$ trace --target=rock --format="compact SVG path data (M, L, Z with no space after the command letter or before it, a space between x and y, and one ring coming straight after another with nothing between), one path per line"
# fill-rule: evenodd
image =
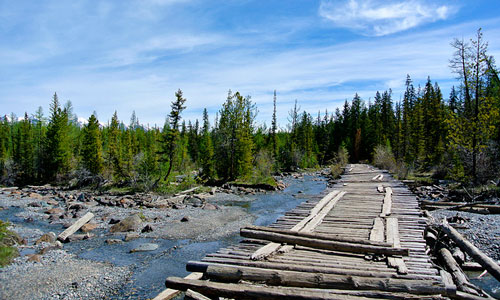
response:
M59 214L63 214L64 211L60 208L54 208L50 209L44 212L47 214L54 215Z
M80 229L82 232L87 233L96 229L97 227L98 229L98 225L93 223L86 223L88 224L84 224Z
M124 241L128 242L129 241L139 238L139 234L135 233L127 233L124 239Z
M86 194L82 193L77 197L77 201L82 202L86 201L85 200L85 195Z
M43 242L46 242L51 244L55 242L56 241L56 237L55 233L51 232L50 232L42 235L35 243L37 245Z
M157 249L158 249L159 246L157 244L149 243L143 243L145 244L141 244L137 247L131 250L130 249L130 253L139 252L153 251Z
M30 254L32 255L28 255L28 257L27 261L30 262L36 262L40 263L41 261L41 256L37 254Z
M67 238L67 242L71 242L76 241L89 239L95 236L95 235L90 233L86 233L84 234L74 234L70 236Z
M27 195L29 196L27 197L36 199L40 199L43 197L39 194L34 192L32 192Z
M182 222L186 222L190 221L190 218L188 216L184 216L180 221Z
M119 239L108 239L105 241L108 245L119 244L123 243L123 241Z
M215 210L219 209L219 207L213 204L209 203L205 203L202 208L202 209L207 210Z
M212 187L210 191L211 196L212 195L215 195L217 188L216 187Z
M74 203L69 206L69 209L79 211L86 208L86 206L84 204L80 203Z
M146 233L151 232L153 231L153 227L152 226L148 224L148 225L145 226L141 231L141 233Z
M132 231L136 230L138 226L143 222L138 214L134 214L134 215L128 217L124 219L110 228L110 232L123 232Z
M59 204L59 202L53 199L52 199L45 200L46 203L50 205L55 206Z
M109 222L110 225L116 224L120 222L120 220L111 218Z
M174 209L182 209L186 208L186 205L179 204L175 204L171 207Z
M42 205L38 202L32 202L30 203L26 206L33 207L41 207Z
M50 251L55 250L62 249L62 243L58 241L56 241L54 245L43 248L40 252L40 254L44 255Z

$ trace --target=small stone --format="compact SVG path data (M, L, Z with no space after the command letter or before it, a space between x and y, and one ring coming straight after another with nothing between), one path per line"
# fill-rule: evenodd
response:
M123 243L123 241L119 239L108 239L105 241L108 245L119 244Z
M63 213L64 211L60 208L54 208L50 209L44 212L47 214L56 215L56 214L58 215Z
M79 211L86 208L86 206L84 204L80 203L74 203L69 206L69 209Z
M139 234L135 233L127 233L124 239L126 242L139 238Z
M153 231L153 227L152 226L148 224L148 225L145 226L141 231L141 233L146 233L151 232Z
M184 222L188 222L190 220L188 216L185 216L179 221Z
M215 210L219 209L219 207L211 203L205 203L202 208L202 209L207 210Z
M86 201L85 200L85 195L86 194L82 193L78 196L77 201L82 202Z
M30 198L41 199L42 197L40 194L32 192L33 193L29 193L28 196Z
M111 218L108 224L112 225L115 224L119 223L120 221L121 220Z
M98 225L93 223L87 223L82 226L80 230L85 233L87 233L96 229L97 227L98 229Z
M41 207L41 204L38 202L32 202L27 205L30 207Z
M158 249L159 246L157 244L149 243L143 243L145 244L141 244L137 247L131 250L130 249L130 253L139 252L153 251L157 249Z
M51 232L50 232L42 235L35 243L37 245L43 242L51 243L51 244L55 242L56 241L56 237L55 233Z
M45 201L47 204L55 206L59 204L59 202L53 199L49 199Z
M30 262L36 262L40 263L41 261L41 256L37 254L30 254L32 255L28 255L28 257L27 261Z

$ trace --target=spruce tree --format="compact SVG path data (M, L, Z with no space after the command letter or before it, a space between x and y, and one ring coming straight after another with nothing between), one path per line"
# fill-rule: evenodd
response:
M210 180L215 179L214 150L210 131L210 127L208 113L206 107L203 112L203 126L201 135L200 148L200 163L202 171L201 172L201 177L206 180Z
M87 124L84 128L83 132L82 147L81 151L82 161L84 168L91 172L92 174L97 175L102 173L103 169L102 146L98 121L95 115L96 114L92 114L89 119Z

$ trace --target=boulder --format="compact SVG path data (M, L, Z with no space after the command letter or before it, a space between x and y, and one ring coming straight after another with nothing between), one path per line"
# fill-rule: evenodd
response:
M109 224L112 225L116 224L120 222L120 220L112 218L109 220Z
M134 215L128 217L124 219L110 228L110 232L123 232L132 231L136 230L138 226L143 222L138 214L134 214Z
M56 237L55 233L51 232L50 232L42 235L35 243L37 245L43 242L46 242L51 244L55 242L56 241Z
M32 202L27 205L30 207L41 207L42 205L38 202Z
M143 243L145 244L141 244L135 248L131 250L130 249L130 253L138 252L142 252L153 251L157 249L158 249L159 246L157 244L149 243Z
M88 224L84 224L80 229L82 232L87 233L96 229L97 227L98 229L98 225L93 223L86 223Z

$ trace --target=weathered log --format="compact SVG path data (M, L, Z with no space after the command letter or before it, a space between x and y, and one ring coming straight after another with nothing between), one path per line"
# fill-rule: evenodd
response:
M467 240L451 226L450 226L446 220L443 220L442 227L448 236L465 252L477 262L481 264L489 273L499 281L500 281L500 268L496 262L492 259L486 255L475 246Z
M318 240L315 239L278 233L257 231L245 229L241 229L239 234L243 237L267 240L279 243L295 244L320 249L359 253L372 253L390 255L401 255L408 256L409 252L408 248L399 248L370 245L366 245L343 242Z
M470 294L479 295L476 290L471 288L467 277L460 268L459 266L448 249L442 247L439 251L439 256L442 261L446 267L447 270L453 275L454 281L457 286L459 290Z
M345 242L359 244L372 245L389 247L393 246L390 243L366 240L362 239L357 239L343 238L337 235L329 234L323 234L310 232L294 231L290 230L251 225L240 229L240 230L251 230L277 233L290 235L311 238L322 240L336 241L341 242Z
M391 215L392 205L392 190L390 187L386 187L385 190L386 191L385 194L383 202L382 212L380 215L381 217L385 217Z
M167 288L169 287L168 285L166 289L159 294L154 298L151 300L169 300L177 296L181 291L181 289ZM198 280L202 278L203 277L203 273L199 273L195 272L190 274L185 277L184 276L184 280Z
M193 289L207 296L242 299L253 299L278 300L283 299L300 300L341 299L339 300L364 299L368 300L379 299L390 299L394 300L413 299L443 299L438 295L431 295L427 296L404 293L396 293L377 291L343 290L331 290L333 289L324 290L304 288L258 286L246 284L232 284L206 281L196 280L188 280L176 277L168 277L166 280L166 286L182 290Z
M384 227L383 220L380 218L378 217L374 219L373 224L372 230L370 232L370 239L371 241L382 242L385 240L384 235ZM388 245L391 246L393 245Z
M386 230L386 234L387 242L391 244L395 248L401 248L401 245L399 236L399 232L398 219L396 218L387 218ZM408 269L403 259L399 258L392 257L388 257L388 262L390 266L396 268L399 274L408 274Z
M186 290L184 299L197 300L211 300L211 299L203 295L202 294L189 289L187 290Z
M57 239L62 242L65 242L69 236L73 234L94 217L94 213L88 212L86 214L65 230L60 234L59 235Z
M264 282L268 285L274 285L296 287L303 287L329 289L347 289L370 290L376 290L394 292L404 292L416 294L442 294L446 293L446 289L443 283L438 281L424 280L414 280L387 278L376 278L353 276L333 275L335 274L306 273L293 271L273 270L246 267L242 268L237 266L208 266L205 276L212 280L227 282L237 282L241 280Z

